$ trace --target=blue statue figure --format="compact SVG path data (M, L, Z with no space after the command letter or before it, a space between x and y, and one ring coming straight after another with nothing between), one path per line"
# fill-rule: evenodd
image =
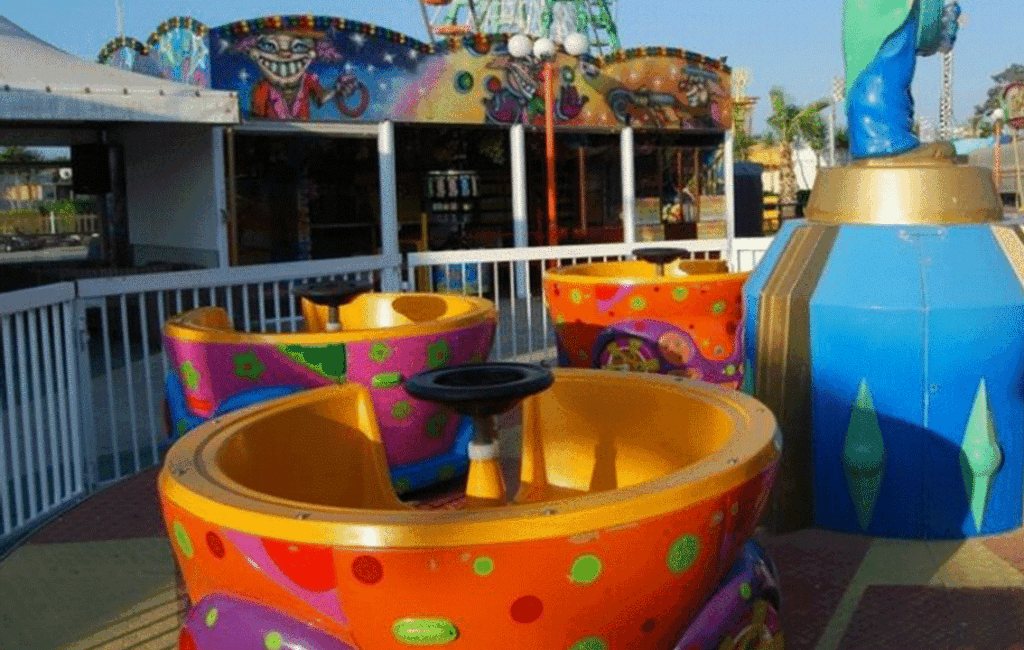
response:
M913 132L913 101L910 88L918 55L927 56L939 51L950 51L955 39L960 8L955 2L948 4L941 0L844 0L843 43L846 66L847 96L847 112L851 155L855 158L879 157L896 155L916 148L920 142Z

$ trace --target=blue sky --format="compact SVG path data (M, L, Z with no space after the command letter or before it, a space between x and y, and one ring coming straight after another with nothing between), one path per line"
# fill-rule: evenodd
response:
M768 89L774 84L782 84L798 103L806 103L829 95L832 78L843 74L841 43L842 0L619 0L616 9L618 29L624 46L660 45L685 48L712 57L728 56L728 64L753 71L748 93L761 98L754 113L754 131L765 129ZM179 15L191 15L210 26L271 14L307 14L334 15L380 25L427 40L417 0L124 0L125 34L144 40L162 20ZM955 52L954 115L958 121L972 116L974 106L983 102L992 77L1013 62L1024 63L1024 0L960 0L969 23L961 29ZM116 0L4 0L0 13L30 32L74 54L91 59L117 31ZM919 59L913 90L918 116L935 120L938 114L941 56Z

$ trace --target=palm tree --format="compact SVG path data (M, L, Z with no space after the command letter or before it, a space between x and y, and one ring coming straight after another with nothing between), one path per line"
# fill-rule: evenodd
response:
M780 172L780 194L779 201L781 206L796 204L796 177L793 156L793 146L797 141L814 142L821 126L821 117L817 114L829 105L828 100L820 100L803 107L794 104L790 102L781 86L774 86L770 91L770 99L772 111L767 122L780 146L781 167Z

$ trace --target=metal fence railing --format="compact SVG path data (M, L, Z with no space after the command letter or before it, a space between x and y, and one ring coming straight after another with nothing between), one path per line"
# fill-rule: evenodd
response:
M69 282L6 293L0 303L0 469L0 540L15 535L84 495L88 487L84 472L82 437L78 412L79 404L78 343L75 322L75 286Z
M158 442L164 433L162 397L169 366L162 347L161 326L170 316L200 307L215 306L223 307L239 331L297 332L303 319L294 289L303 282L341 278L377 281L382 270L393 265L380 256L361 257L123 277L83 280L77 283L88 343L88 356L83 361L91 381L83 389L92 397L83 404L82 414L88 442L89 475L97 485L120 479L159 462Z

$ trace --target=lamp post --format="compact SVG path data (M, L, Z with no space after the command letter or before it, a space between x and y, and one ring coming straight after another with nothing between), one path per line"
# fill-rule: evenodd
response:
M993 179L995 184L997 196L999 196L1001 202L1001 157L1000 153L1002 133L1002 124L1004 116L1004 111L1000 108L996 108L991 113L991 118L993 125L994 142L993 153Z
M548 245L557 245L559 240L557 210L555 137L554 120L554 94L555 58L557 51L557 45L552 39L545 37L539 38L535 41L525 34L518 34L509 38L508 49L510 55L517 58L532 56L543 63L543 74L545 117L545 142L547 171ZM563 45L566 52L573 56L579 56L589 49L588 39L582 34L575 33L567 36Z

